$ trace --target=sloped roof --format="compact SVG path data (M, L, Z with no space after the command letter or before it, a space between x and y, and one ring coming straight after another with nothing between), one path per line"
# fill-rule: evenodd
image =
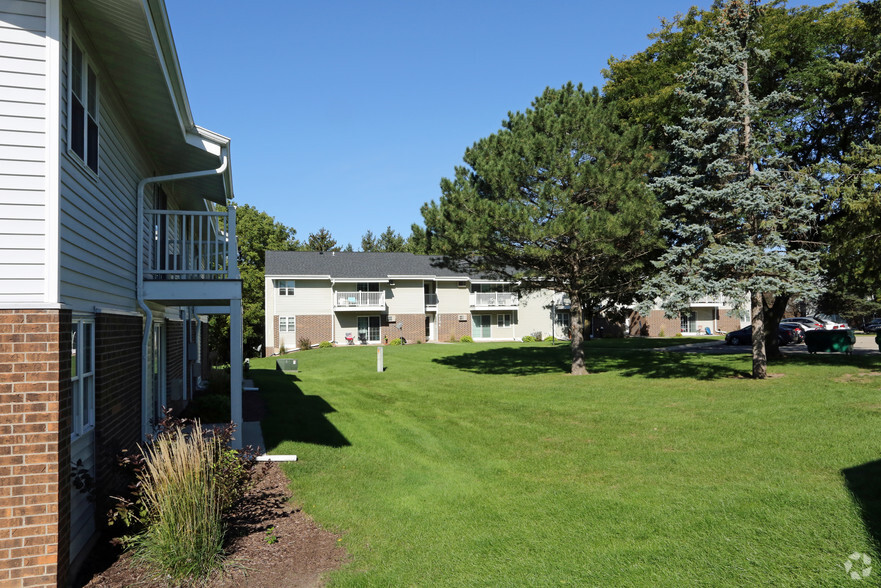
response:
M340 252L332 253L277 251L266 251L265 275L300 276L327 276L333 279L380 279L399 278L407 276L470 279L469 274L435 266L442 259L439 257L406 253L368 252Z

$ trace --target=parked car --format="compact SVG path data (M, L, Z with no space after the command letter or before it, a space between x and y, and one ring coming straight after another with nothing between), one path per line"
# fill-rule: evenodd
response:
M825 327L824 323L808 317L796 317L784 319L785 322L793 322L798 323L802 325L804 330L807 331L820 329L824 329Z
M826 329L833 330L845 329L849 329L849 326L845 323L840 322L833 320L827 316L821 315L816 315L818 316L809 317L823 323Z
M869 333L878 332L881 328L881 318L875 318L862 325L862 331L865 333Z
M788 321L781 321L780 325L781 329L788 329L792 331L792 335L793 343L802 343L805 338L805 333L806 331L801 323Z
M789 327L781 325L778 329L778 344L782 346L803 341L804 332L800 328L796 332L796 327L790 326ZM731 345L750 345L752 342L752 325L747 326L747 327L727 333L725 337L726 344Z

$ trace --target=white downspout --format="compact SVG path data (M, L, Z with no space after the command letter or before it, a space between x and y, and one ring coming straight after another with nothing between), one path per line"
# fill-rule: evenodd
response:
M150 336L152 329L152 313L144 298L143 282L144 278L144 234L144 206L145 192L147 185L157 183L174 181L221 174L225 172L228 166L228 155L224 149L220 167L214 169L143 178L139 183L137 190L137 255L136 259L137 277L137 301L145 316L145 323L142 338L141 361L142 365L141 376L142 439L150 431L150 425L148 421L146 408L148 379L147 360Z

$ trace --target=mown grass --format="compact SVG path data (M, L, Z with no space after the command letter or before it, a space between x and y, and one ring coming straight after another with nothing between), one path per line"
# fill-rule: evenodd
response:
M376 372L376 349L360 347L314 350L297 354L301 371L295 378L273 371L273 359L252 360L251 373L270 407L262 430L272 452L299 454L300 462L284 466L301 506L325 526L342 533L352 561L329 578L334 586L440 585L445 586L724 586L851 586L843 565L849 553L865 552L876 558L881 526L881 377L874 374L879 356L799 356L771 366L772 378L761 382L748 379L749 355L704 355L671 353L595 346L588 343L589 377L568 376L567 347L543 343L418 345L384 348L386 371ZM876 569L865 584L881 578Z

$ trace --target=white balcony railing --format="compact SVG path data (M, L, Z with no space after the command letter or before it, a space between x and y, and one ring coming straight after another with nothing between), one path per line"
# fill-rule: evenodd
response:
M153 233L145 277L154 279L203 280L238 279L237 256L237 245L235 229L235 208L223 212L164 210L146 210L147 226Z
M471 294L471 307L478 308L507 307L512 307L517 306L518 301L518 297L515 293L509 292L480 292Z
M337 292L335 299L335 307L340 308L385 307L385 292Z
M437 306L439 302L438 295L435 293L429 293L424 295L425 297L425 306L432 307Z
M691 301L691 307L706 307L717 306L721 307L728 306L729 300L720 294L707 296Z

